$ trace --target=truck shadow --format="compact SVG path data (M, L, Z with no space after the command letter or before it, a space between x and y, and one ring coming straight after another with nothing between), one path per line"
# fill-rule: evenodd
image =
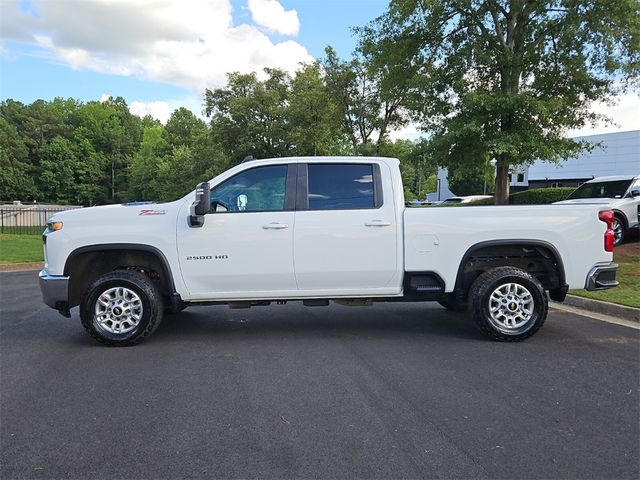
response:
M152 341L166 341L196 339L208 336L223 336L227 338L237 336L244 338L248 336L280 338L284 335L302 337L366 337L427 335L455 339L467 339L480 340L484 338L475 326L468 314L450 312L438 306L426 306L422 304L381 304L370 307L345 307L333 305L329 307L309 307L294 304L283 306L258 307L242 310L232 310L225 306L205 307L194 307L178 314L167 315L155 333Z

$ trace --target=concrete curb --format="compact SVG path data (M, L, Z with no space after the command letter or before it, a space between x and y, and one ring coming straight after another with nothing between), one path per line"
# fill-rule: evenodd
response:
M640 323L640 309L611 303L572 295L568 295L562 304L567 305L586 310L621 319Z
M44 262L30 262L26 263L2 264L0 264L0 272L9 272L32 271L37 271L42 269L44 265Z

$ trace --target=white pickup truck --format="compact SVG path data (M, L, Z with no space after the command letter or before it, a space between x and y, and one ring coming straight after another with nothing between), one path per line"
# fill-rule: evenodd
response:
M304 157L245 161L198 187L183 198L169 203L136 203L71 210L53 215L44 233L45 265L39 276L44 302L68 317L72 307L79 306L82 325L92 337L108 345L134 345L154 333L166 310L177 312L190 305L225 304L237 308L299 300L310 306L328 305L330 301L351 306L394 301L435 301L452 310L468 310L484 334L498 341L520 341L534 334L545 323L549 297L562 302L569 288L594 290L615 287L617 266L613 261L613 212L597 205L568 205L406 209L398 160L373 157Z

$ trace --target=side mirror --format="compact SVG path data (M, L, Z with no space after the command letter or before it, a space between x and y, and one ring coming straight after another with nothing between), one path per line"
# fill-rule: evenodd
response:
M210 186L208 182L202 182L196 186L195 199L191 207L190 212L189 223L190 227L194 227L198 228L204 226L204 217L210 210Z
M635 198L636 197L640 196L640 189L634 188L629 193L629 197Z

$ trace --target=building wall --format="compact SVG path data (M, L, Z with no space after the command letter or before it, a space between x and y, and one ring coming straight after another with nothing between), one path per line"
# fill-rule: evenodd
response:
M596 177L612 175L640 175L640 130L630 131L580 137L575 137L576 140L586 140L592 143L601 143L601 147L596 147L593 151L583 153L577 157L568 159L557 164L547 162L537 161L527 169L526 175L528 186L532 188L561 183L564 186L577 186L586 181Z

